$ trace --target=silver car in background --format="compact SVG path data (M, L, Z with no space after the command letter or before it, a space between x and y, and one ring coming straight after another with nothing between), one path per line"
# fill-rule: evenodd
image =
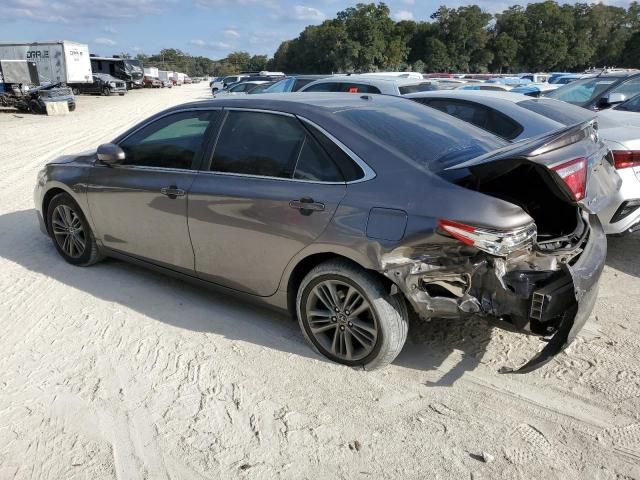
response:
M431 80L421 80L410 78L403 78L394 76L370 75L346 75L342 76L335 76L326 78L310 83L301 89L300 92L332 92L355 93L380 94L399 96L415 92L428 91L438 89L437 83Z
M598 214L606 234L619 234L632 233L640 228L640 127L624 125L615 119L616 115L614 111L595 112L560 101L546 98L532 98L521 94L506 92L456 91L427 92L407 95L413 100L461 119L510 141L516 142L546 134L596 117L599 125L598 134L612 152L611 161L622 180L622 186L614 195L614 200Z

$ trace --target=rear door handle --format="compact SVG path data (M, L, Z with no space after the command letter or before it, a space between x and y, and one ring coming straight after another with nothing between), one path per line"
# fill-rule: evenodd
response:
M311 198L305 197L298 200L293 200L289 202L290 207L296 209L300 210L303 215L309 215L314 212L319 211L325 211L325 204L320 202L316 202Z
M173 185L172 186L166 187L161 188L160 193L172 199L174 199L178 197L185 196L186 194L185 190L177 188L177 186Z

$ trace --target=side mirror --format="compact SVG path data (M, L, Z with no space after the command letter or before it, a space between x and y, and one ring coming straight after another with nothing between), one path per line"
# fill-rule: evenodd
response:
M109 166L113 166L118 164L125 160L125 153L120 146L110 143L99 145L97 152L97 157L99 161Z
M621 93L611 93L606 96L601 98L599 105L607 107L622 103L626 100L626 96Z

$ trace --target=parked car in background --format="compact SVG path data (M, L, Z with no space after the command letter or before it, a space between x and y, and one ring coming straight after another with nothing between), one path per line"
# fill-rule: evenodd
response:
M96 94L108 96L112 94L125 95L127 91L126 83L122 80L106 74L95 73L97 74L93 74L93 83L75 84L71 85L74 91L75 92L89 94Z
M192 78L191 78L187 76L185 76L184 79L184 84L192 84L193 82Z
M106 74L124 81L127 89L139 88L143 88L143 77L144 75L143 66L140 60L134 59L122 58L118 56L110 57L99 57L91 55L90 57L92 73L97 74Z
M422 80L408 79L397 77L392 77L357 75L346 75L344 76L335 76L329 77L312 82L300 89L300 92L330 92L363 93L382 94L398 96L414 92L438 89L433 81L429 80Z
M172 71L167 71L159 70L158 73L158 78L163 82L163 86L165 84L169 84L173 87L173 80L174 72Z
M143 86L146 88L160 88L162 87L162 83L158 78L147 76L145 75L143 79Z
M556 100L544 98L536 99L513 93L454 92L427 92L410 96L414 100L463 120L497 135L507 140L516 142L554 132L595 118L598 122L598 134L611 150L610 162L622 180L620 189L614 192L607 206L603 207L598 214L606 234L621 234L630 233L640 228L640 127L626 127L615 120L613 110L597 113Z
M210 85L213 93L219 90L223 90L225 88L229 85L236 83L248 77L250 75L241 74L243 75L234 75L223 77L218 77L211 82Z
M440 112L393 96L295 93L233 97L181 105L152 116L93 152L57 159L38 173L34 199L41 226L63 259L73 265L88 266L109 255L292 312L313 348L335 362L372 369L387 365L399 354L407 337L410 308L424 319L488 317L507 328L529 334L552 336L542 350L518 371L525 373L545 363L574 339L591 313L606 255L606 239L594 213L617 185L607 161L608 153L589 121L535 140L514 144Z
M170 80L161 80L162 88L172 88L173 86L173 82Z
M533 83L523 86L518 86L510 90L511 92L515 93L519 93L536 98L545 95L550 92L560 87L560 84L540 83Z
M263 80L264 81L247 81L238 83L231 86L223 90L214 92L212 93L215 98L227 96L241 95L245 95L249 93L254 89L259 86L271 83Z
M558 79L559 79L566 76L573 75L569 72L552 72L548 77L547 82L551 84L555 84L558 83Z
M278 93L297 92L305 86L314 81L330 77L330 75L292 75L294 76L289 76L277 81L265 90L265 93Z
M608 108L621 103L634 96L640 94L640 72L615 71L602 73L594 76L573 81L547 94L546 96L592 110L599 110Z
M565 85L574 81L584 78L592 77L594 75L578 74L566 74L555 77L553 82L549 82L550 84L559 85Z
M484 91L497 91L504 92L509 91L514 88L513 86L504 84L494 83L466 84L466 83L456 88L457 90Z
M598 117L601 119L607 119L624 125L640 127L640 94L639 94L610 109L605 110L598 112Z

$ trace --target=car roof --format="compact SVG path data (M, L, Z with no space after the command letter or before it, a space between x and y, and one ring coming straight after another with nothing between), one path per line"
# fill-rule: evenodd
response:
M336 82L343 82L347 83L356 81L361 83L376 84L384 84L382 83L401 85L410 85L428 82L431 80L429 79L423 79L423 80L412 78L406 78L394 76L389 76L359 75L339 75L322 78L313 83Z
M484 103L485 99L488 102L497 100L502 101L508 101L514 103L526 100L531 98L519 93L513 93L509 91L495 90L472 90L457 89L453 90L444 90L421 92L412 93L403 95L406 98L433 98L442 97L462 99L467 99Z

